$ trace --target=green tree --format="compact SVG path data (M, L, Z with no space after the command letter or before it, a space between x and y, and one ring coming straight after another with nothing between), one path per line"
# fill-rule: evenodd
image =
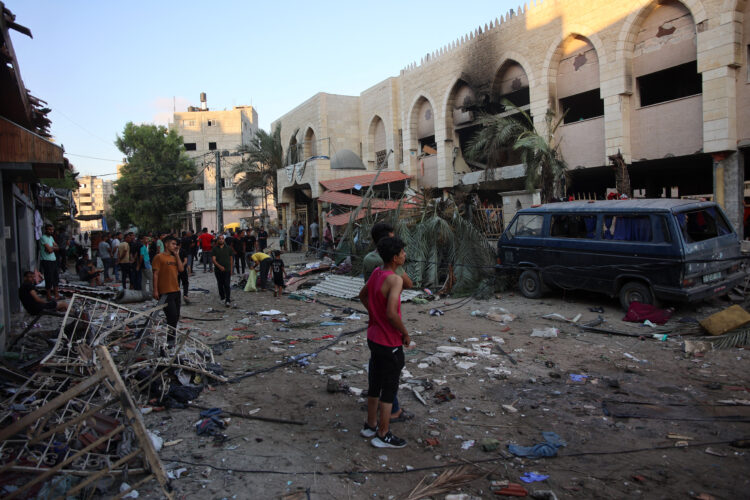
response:
M499 156L503 148L511 147L520 153L525 169L526 189L530 191L539 187L543 203L564 196L564 184L567 166L559 151L559 143L556 139L556 133L563 120L563 116L558 117L549 109L545 116L545 131L537 130L530 115L506 100L503 103L507 109L516 112L507 116L484 114L479 119L482 127L469 142L466 156L477 161L486 161L488 169L498 165Z
M276 176L277 171L284 167L283 150L281 139L281 125L277 124L274 130L270 133L260 129L256 132L250 144L240 148L244 159L242 163L234 168L232 172L234 175L243 174L242 179L237 183L235 190L240 198L249 200L253 199L252 191L262 189L265 196L267 187L270 186L275 202L278 203L278 192Z
M143 229L153 229L166 228L169 214L185 211L188 191L196 187L193 180L196 175L195 163L184 153L183 139L173 130L168 130L165 126L147 125L138 125L128 122L125 126L122 135L118 135L115 144L125 156L125 162L120 171L120 177L115 184L115 193L110 200L114 216L123 226L133 224Z

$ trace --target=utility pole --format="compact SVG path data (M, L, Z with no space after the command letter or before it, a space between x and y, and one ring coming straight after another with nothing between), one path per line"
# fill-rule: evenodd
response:
M216 165L216 172L215 176L216 188L216 210L217 230L217 234L223 232L223 209L222 188L221 165L220 152L218 149L215 153Z

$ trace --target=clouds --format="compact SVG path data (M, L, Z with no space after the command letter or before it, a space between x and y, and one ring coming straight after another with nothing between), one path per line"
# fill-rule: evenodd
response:
M153 123L166 126L172 121L174 111L186 111L190 103L189 99L179 96L174 97L160 97L153 100L150 104L153 113L152 118Z

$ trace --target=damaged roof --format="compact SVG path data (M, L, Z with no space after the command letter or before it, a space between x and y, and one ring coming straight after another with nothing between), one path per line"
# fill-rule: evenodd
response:
M333 179L319 182L327 191L342 191L352 189L357 185L364 187L368 187L378 173L377 173ZM410 179L410 176L399 171L381 171L374 185L378 185Z
M354 206L358 206L362 203L363 197L336 191L326 191L317 199L320 201L339 205ZM375 209L386 209L391 210L396 209L400 206L398 201L373 198L366 204Z

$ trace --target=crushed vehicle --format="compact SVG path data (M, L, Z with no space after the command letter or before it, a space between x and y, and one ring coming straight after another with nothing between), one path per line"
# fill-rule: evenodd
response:
M583 201L552 203L519 210L497 243L498 272L517 275L520 290L527 298L540 298L546 287L568 289L583 289L619 297L622 307L627 310L631 301L654 305L660 300L671 302L695 302L727 293L744 279L739 238L719 206L712 202L681 199L631 199L627 200Z

